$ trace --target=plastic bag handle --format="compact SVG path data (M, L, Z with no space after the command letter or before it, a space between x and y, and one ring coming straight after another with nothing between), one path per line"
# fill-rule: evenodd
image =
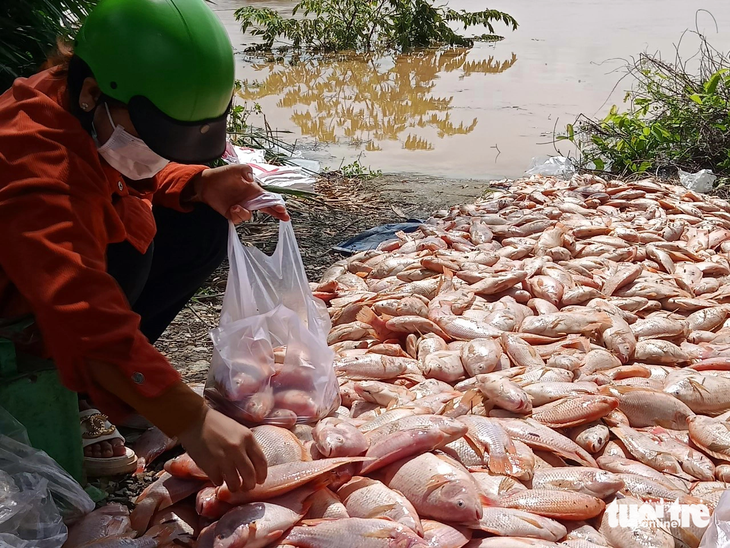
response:
M281 195L271 192L266 191L240 205L249 211L253 211L275 206L279 205L285 207L285 201Z

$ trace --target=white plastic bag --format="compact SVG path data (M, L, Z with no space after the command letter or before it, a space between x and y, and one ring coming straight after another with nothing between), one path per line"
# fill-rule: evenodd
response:
M95 505L83 488L53 459L44 452L31 447L6 436L0 434L0 470L12 476L17 480L19 474L29 474L45 481L48 490L52 496L64 521L69 524L76 521L93 510Z
M687 172L680 169L678 171L681 184L690 190L701 193L708 193L713 189L713 185L717 178L713 173L712 170L706 169L701 170L695 173Z
M205 394L211 406L245 424L261 423L290 426L298 422L315 422L339 406L339 389L332 365L334 356L326 341L331 324L325 305L312 296L291 223L282 221L279 226L279 241L273 254L269 257L256 248L243 246L233 224L230 225L228 250L230 267L219 327L211 331L214 348ZM262 198L257 204L245 204L247 208L254 209L271 205L271 200Z
M68 531L50 493L47 480L39 475L25 472L12 475L0 470L0 547L25 548L57 548L63 545L67 538Z
M551 176L561 177L566 179L570 179L576 173L576 169L572 162L569 158L558 156L549 157L545 156L532 158L530 166L525 173L530 176L534 175Z

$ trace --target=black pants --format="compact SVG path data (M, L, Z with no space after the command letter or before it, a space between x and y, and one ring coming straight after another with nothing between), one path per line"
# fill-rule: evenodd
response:
M191 213L181 213L170 209L155 207L153 211L157 226L157 233L153 243L145 254L140 253L130 244L126 242L109 245L107 249L107 271L115 278L125 294L133 310L141 316L141 330L150 342L155 342L199 288L225 258L227 249L228 221L206 205L198 204Z

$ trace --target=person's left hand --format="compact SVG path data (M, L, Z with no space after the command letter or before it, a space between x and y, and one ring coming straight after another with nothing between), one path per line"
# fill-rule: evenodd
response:
M195 195L199 201L206 204L236 224L247 221L251 218L251 212L241 205L265 192L259 185L254 182L253 171L249 165L233 164L205 170L194 177L191 181ZM288 221L290 218L284 206L273 206L260 210L282 221Z

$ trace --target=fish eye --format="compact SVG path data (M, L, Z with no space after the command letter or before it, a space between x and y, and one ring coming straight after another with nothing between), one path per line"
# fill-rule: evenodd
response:
M463 508L465 505L464 501L463 500L459 500L458 502L457 500L457 505L459 508Z

